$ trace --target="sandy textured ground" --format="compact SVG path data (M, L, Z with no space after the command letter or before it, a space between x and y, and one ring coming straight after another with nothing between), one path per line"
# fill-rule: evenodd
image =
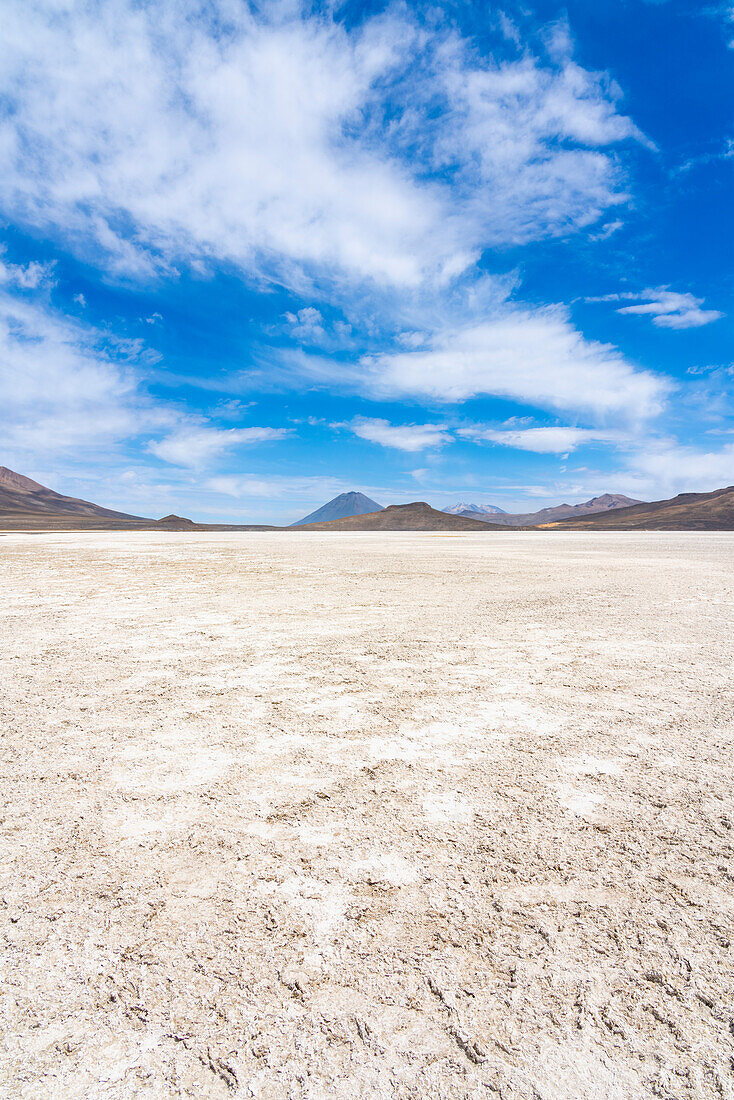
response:
M0 1096L38 1100L150 1097L469 1098L540 1100L730 1097L734 1094L734 736L734 535L537 533L388 535L103 533L0 537L0 719L3 735L0 913L3 955Z

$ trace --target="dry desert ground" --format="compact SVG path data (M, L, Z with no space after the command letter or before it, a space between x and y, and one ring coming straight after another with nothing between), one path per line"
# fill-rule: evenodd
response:
M734 534L515 533L495 534L291 534L65 533L0 537L0 712L3 763L0 907L2 930L0 1096L14 1100L193 1097L604 1100L731 1098L734 1062Z

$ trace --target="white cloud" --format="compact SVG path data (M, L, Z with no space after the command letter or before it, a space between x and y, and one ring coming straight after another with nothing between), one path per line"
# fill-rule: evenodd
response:
M523 241L587 224L623 198L617 166L604 147L641 135L617 109L619 91L605 76L580 69L563 50L543 62L526 51L514 62L480 61L457 35L420 25L405 12L374 17L348 30L324 16L298 14L297 6L271 5L256 9L222 0L166 0L98 5L79 0L5 0L0 55L0 94L7 105L0 130L3 165L0 200L9 217L56 233L97 261L135 278L219 260L303 288L309 271L404 287L449 280L467 267L487 244Z
M723 10L724 17L726 22L730 24L734 24L734 7L730 6L726 6ZM734 49L734 39L731 39L728 43L728 47L731 49Z
M323 341L326 336L323 317L319 310L314 307L305 307L295 313L287 312L285 318L289 326L289 334L295 338L307 343L318 343Z
M570 498L580 500L607 492L620 492L641 500L666 499L683 492L707 492L734 484L734 444L730 443L716 449L681 443L674 438L652 436L620 441L619 452L622 460L618 466L602 470L583 467L568 471L568 480L549 483L534 490L522 487L523 495L537 494L551 504Z
M442 446L452 441L452 436L440 425L418 425L414 424L396 425L384 419L360 417L356 417L346 425L358 437L385 447L412 453Z
M615 220L608 223L595 233L591 234L591 239L598 242L606 240L623 227L624 223L620 220Z
M0 284L24 290L31 289L36 289L43 285L51 285L54 280L54 263L43 264L37 261L32 261L25 265L9 263L3 259L4 249L0 245Z
M571 453L580 446L595 443L617 444L627 438L619 432L559 426L554 426L518 429L496 429L479 426L458 429L457 435L478 442L484 441L541 454L562 454Z
M620 314L650 316L656 326L677 329L684 329L704 326L725 316L717 310L703 310L704 299L695 297L689 293L676 293L664 287L655 289L648 289L635 296L641 300L641 304L625 306L617 310ZM632 295L622 295L621 297L632 297Z
M67 453L82 461L94 454L96 463L111 460L116 448L152 433L166 432L165 436L148 444L150 453L180 466L199 466L232 446L260 443L283 438L290 429L266 427L252 427L229 430L213 427L199 417L191 417L177 407L150 398L143 385L148 368L160 358L140 340L120 339L56 312L44 301L0 290L0 434L5 455L22 465Z
M175 465L187 467L198 467L206 464L234 446L250 445L282 439L288 434L289 429L265 427L251 427L239 429L220 429L205 425L185 424L163 439L150 441L148 445L149 452L161 459Z
M520 47L522 41L519 29L514 21L503 11L499 11L497 14L498 25L502 34L507 41L512 42L515 46Z
M264 476L254 475L227 475L210 478L205 484L205 488L211 492L234 498L272 500L293 499L299 506L304 508L304 515L309 509L309 505L315 507L329 499L354 487L350 484L334 477L312 476L297 477L286 475Z
M36 458L68 450L111 449L123 439L174 423L174 415L163 406L152 404L140 390L139 349L122 346L90 327L61 316L42 303L0 292L0 435L5 453Z
M256 403L252 401L244 402L237 399L225 399L218 402L212 409L212 415L221 420L227 420L238 419L245 415L248 409L253 407Z
M696 155L683 162L675 171L676 174L684 173L696 168L710 164L734 159L734 139L729 138L724 143L722 148L716 152L710 152Z
M618 170L601 148L630 139L646 142L633 123L615 109L622 92L605 74L588 72L571 60L568 30L558 23L548 41L554 64L544 65L526 51L520 60L494 64L478 63L464 43L454 40L452 49L444 48L442 76L451 108L449 125L436 136L436 160L456 172L456 178L467 187L467 196L487 243L519 242L594 222L606 208L624 200Z
M708 450L681 444L674 440L660 440L648 442L628 460L630 469L643 482L662 496L684 492L706 492L734 484L734 442L716 450Z
M364 359L362 384L376 395L386 397L421 397L444 402L460 402L476 396L492 395L510 398L536 407L579 411L601 419L618 418L634 421L659 414L672 384L663 377L634 369L614 347L586 340L572 325L563 307L549 307L540 311L516 310L490 321L432 335L427 349L386 354Z

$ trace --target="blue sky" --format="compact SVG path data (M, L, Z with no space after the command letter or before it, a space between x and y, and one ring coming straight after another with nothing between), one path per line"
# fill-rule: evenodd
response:
M519 511L611 491L648 499L734 483L734 215L734 8L731 3L636 0L479 4L244 4L239 1L5 0L0 89L0 461L59 489L144 515L177 511L206 521L290 522L342 491L360 489L384 504L423 499L440 506L465 498Z

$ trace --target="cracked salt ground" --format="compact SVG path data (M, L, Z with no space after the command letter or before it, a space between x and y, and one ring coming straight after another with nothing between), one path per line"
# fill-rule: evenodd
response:
M560 788L560 803L573 813L581 817L591 817L604 801L603 796L587 792L580 792L567 788Z
M600 775L611 776L619 775L622 770L622 765L613 760L588 756L584 756L577 760L568 762L567 767L569 771L588 776L596 776Z
M367 858L351 862L348 868L349 877L356 881L364 882L369 886L385 885L399 887L416 883L420 877L416 868L407 860L395 854L380 853Z
M502 535L196 535L165 533L11 536L0 541L0 697L3 819L0 825L0 926L3 954L0 1095L27 1100L209 1097L560 1100L731 1100L734 1047L734 816L733 537L506 533Z
M453 821L467 823L471 820L472 814L471 805L463 799L453 794L445 793L429 798L424 798L423 803L423 809L427 820L431 822L444 822Z
M262 890L265 895L283 901L298 914L296 919L302 920L310 927L310 932L316 944L323 946L333 940L344 921L349 901L349 893L342 886L325 884L315 878L294 876L276 885L263 884Z
M603 821L603 815L599 812L610 802L614 802L614 784L608 781L622 774L622 766L614 760L584 755L564 762L558 768L561 774L565 772L577 778L572 782L561 780L556 786L560 804L574 815L597 823ZM597 787L593 790L585 789L584 781L590 779L597 780Z

